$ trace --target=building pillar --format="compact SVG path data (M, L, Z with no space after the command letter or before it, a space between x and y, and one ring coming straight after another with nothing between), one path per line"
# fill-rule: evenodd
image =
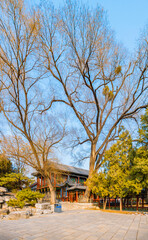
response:
M70 202L72 202L72 196L70 191L69 195L70 193Z
M62 200L62 187L60 190L60 197Z
M62 202L63 200L63 187L62 189Z
M41 189L43 185L43 179L41 175Z
M71 194L71 202L73 202L73 191Z
M76 191L76 202L78 202L78 191Z
M40 186L40 180L38 176L37 179L37 190Z

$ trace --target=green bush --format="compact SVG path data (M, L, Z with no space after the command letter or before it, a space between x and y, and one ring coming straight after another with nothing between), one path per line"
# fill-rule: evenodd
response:
M22 209L24 207L25 203L26 202L20 201L17 199L11 199L7 202L8 206L17 207Z
M39 192L30 191L32 190L30 189L25 189L21 191L20 191L16 194L16 198L20 200L21 201L26 201L24 202L29 203L33 200L37 202L37 199L45 197L43 196L45 195Z
M8 202L8 206L23 208L25 204L28 204L32 206L35 206L35 203L37 203L37 199L43 198L44 196L45 195L38 192L34 192L30 190L32 189L25 189L21 191L20 191L16 194L16 198L18 199L10 199Z

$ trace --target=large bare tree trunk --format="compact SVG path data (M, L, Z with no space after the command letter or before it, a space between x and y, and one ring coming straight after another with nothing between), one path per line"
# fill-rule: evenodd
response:
M96 144L92 143L91 146L91 153L90 157L89 170L89 174L88 178L91 178L92 174L94 171L95 167L96 153ZM89 200L90 194L90 190L88 186L87 185L84 197L85 201L88 202Z
M147 41L147 34L142 38L145 38L139 47L138 53L135 59L129 59L123 53L123 49L118 47L110 30L107 26L102 9L98 8L93 11L86 7L88 14L76 2L73 7L73 1L67 1L63 9L55 12L46 4L43 8L39 38L40 40L41 59L43 66L45 72L49 72L55 80L60 83L61 89L65 93L60 95L55 86L55 93L49 103L45 105L43 112L49 110L54 103L58 102L70 107L81 125L83 130L74 142L74 146L92 142L91 143L89 179L96 165L98 170L101 166L104 152L107 148L109 143L114 141L118 136L119 129L125 119L136 120L137 113L148 106L146 94L147 88ZM88 186L85 193L85 199L88 201L90 193ZM61 38L65 40L61 43ZM97 155L100 158L96 159ZM65 42L67 46L65 49ZM95 144L97 148L95 151ZM75 78L75 84L73 81Z
M54 204L56 200L56 193L54 187L52 185L50 178L47 178L47 183L49 187L51 195L51 201L50 199L51 204Z

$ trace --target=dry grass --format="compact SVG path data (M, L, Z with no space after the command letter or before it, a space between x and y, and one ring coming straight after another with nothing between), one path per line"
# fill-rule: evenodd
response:
M130 211L125 211L115 210L111 210L107 209L107 210L100 209L100 211L105 212L115 213L124 214L136 214L134 213L138 214L142 214L140 212Z
M144 212L140 211L127 211L123 210L125 211L115 210L107 209L105 210L97 208L84 208L87 210L98 210L104 212L114 213L123 214L144 214Z

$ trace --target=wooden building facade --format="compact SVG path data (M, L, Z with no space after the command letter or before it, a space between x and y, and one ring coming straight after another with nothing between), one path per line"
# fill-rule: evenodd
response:
M60 176L57 174L53 172L50 173L50 178L53 185L56 191L56 199L59 201L64 201L77 202L82 198L83 198L86 188L85 183L88 177L89 171L84 169L79 168L61 164L57 164L58 169L59 167L60 172ZM34 173L33 175L37 177L37 187L36 189L43 193L46 193L50 195L50 191L46 180L38 173Z

